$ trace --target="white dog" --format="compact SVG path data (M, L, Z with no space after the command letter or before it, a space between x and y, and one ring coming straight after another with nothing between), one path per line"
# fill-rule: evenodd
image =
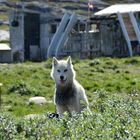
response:
M71 57L69 56L67 60L59 60L59 61L54 57L53 59L51 77L54 79L55 83L55 92L54 101L56 105L57 113L62 117L64 112L68 112L71 116L73 113L73 112L78 113L80 113L83 108L81 101L86 104L83 105L86 105L87 109L90 111L88 107L88 101L85 92L84 88L76 81L75 76L75 72L73 68L73 66L71 62Z

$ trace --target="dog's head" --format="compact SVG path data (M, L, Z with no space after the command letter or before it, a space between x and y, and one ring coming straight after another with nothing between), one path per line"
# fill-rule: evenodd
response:
M71 57L69 56L67 60L58 60L54 57L53 56L52 68L51 77L53 78L57 85L64 86L69 83L72 82L72 81L75 77L75 72L73 68L72 62L71 61Z

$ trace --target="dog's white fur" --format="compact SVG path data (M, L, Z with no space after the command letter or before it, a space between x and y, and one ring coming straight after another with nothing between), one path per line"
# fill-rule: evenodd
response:
M53 60L52 65L51 77L54 79L55 83L55 92L54 101L56 105L57 113L61 116L63 116L64 112L67 112L71 114L72 116L73 112L78 113L80 113L83 108L83 107L81 103L82 100L85 106L86 104L86 106L89 111L88 104L88 100L84 89L78 82L75 78L76 75L71 61L71 57L69 56L67 60L60 60L58 61L54 56Z

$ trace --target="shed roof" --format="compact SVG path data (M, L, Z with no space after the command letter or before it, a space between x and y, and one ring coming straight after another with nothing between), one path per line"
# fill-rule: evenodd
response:
M94 15L101 16L109 15L118 13L118 12L122 13L135 12L139 12L140 10L140 3L136 3L138 4L116 4L108 7L100 11L95 13Z
M8 44L1 43L0 44L0 51L6 51L4 50L8 51L12 49L7 45Z

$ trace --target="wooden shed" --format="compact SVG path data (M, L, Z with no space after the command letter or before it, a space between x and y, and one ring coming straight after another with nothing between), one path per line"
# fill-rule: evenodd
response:
M95 41L98 37L94 38L95 34L99 34L94 32L89 32L90 28L90 23L87 22L85 18L82 17L82 18L75 14L74 13L75 16L71 19L72 15L74 14L68 13L61 13L61 16L53 16L48 13L43 13L35 12L31 13L27 11L27 13L24 9L24 12L11 12L10 19L11 26L10 27L10 39L13 57L13 61L21 60L20 58L21 56L23 60L29 60L38 61L45 60L49 57L56 56L56 52L58 49L57 57L61 57L69 55L74 56L72 57L88 58L90 53L90 47L94 45L95 46ZM59 49L55 47L59 44ZM59 29L63 29L60 31L59 33ZM65 16L67 15L68 17Z
M121 56L127 56L140 55L140 4L118 4L110 6L109 7L102 10L94 14L94 19L99 19L100 25L100 31L102 35L102 44L107 43L108 43L108 47L104 47L103 50L106 51L106 49L109 54L109 51L111 56L111 53L113 57L114 55ZM108 50L110 47L110 51Z
M37 5L30 6L26 5L17 5L21 8L10 12L10 39L12 51L13 59L15 61L29 60L38 61L45 60L49 57L55 56L60 57L70 55L74 57L84 58L88 58L94 56L100 56L100 34L96 29L92 30L90 21L88 19L89 17L81 15L78 15L72 12L67 12L63 9L55 8L50 7L46 5L41 6ZM95 45L98 39L98 45Z
M29 5L25 3L23 5L22 3L18 5L14 5L16 6L16 10L12 10L11 9L9 18L10 22L10 40L12 51L13 61L24 61L28 60L37 61L45 60L46 58L47 49L50 43L52 36L56 30L57 25L60 21L62 16L62 11L58 9L52 9L45 5L41 6L35 4L31 5ZM55 14L53 13L58 13L56 18Z
M34 6L32 7L27 5L21 7L21 10L12 11L10 15L10 37L12 52L13 60L17 61L18 60L22 61L26 60L30 60L37 61L45 60L49 57L55 56L58 57L62 57L70 55L74 57L83 58L91 58L101 56L106 56L119 57L136 55L140 55L140 50L139 46L140 42L140 4L122 4L120 5L113 5L106 8L98 12L90 14L90 17L79 15L72 12L67 12L64 10L57 8L58 9L42 6Z

